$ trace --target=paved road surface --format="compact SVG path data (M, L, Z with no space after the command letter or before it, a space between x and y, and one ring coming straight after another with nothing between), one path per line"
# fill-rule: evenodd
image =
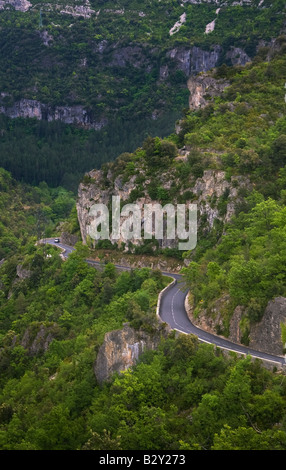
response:
M187 315L185 308L185 300L187 293L187 291L183 283L182 276L178 274L174 274L167 272L162 272L163 275L170 276L176 280L176 282L170 289L166 291L162 297L160 307L159 314L162 320L163 321L170 325L171 328L186 334L194 334L198 337L199 341L214 344L218 347L254 357L273 363L273 365L285 364L285 360L284 356L276 356L253 350L241 345L238 345L225 339L202 330L192 324ZM55 243L53 239L46 239L45 242L57 246L63 250L64 256L68 256L75 248L59 243ZM92 260L87 260L88 263L94 266L100 265L100 263ZM118 269L125 270L130 270L130 268L125 266L115 265Z

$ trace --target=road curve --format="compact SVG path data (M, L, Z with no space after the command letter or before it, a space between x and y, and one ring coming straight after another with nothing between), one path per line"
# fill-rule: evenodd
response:
M162 321L166 323L173 329L186 334L193 334L197 336L199 341L216 345L219 348L235 352L239 354L248 355L273 364L274 365L285 365L286 360L284 356L277 356L254 350L242 345L237 344L227 340L222 337L209 333L195 326L188 317L185 307L185 302L188 290L184 284L183 279L181 275L162 271L163 275L168 276L176 281L170 288L166 290L162 296L159 309L159 315ZM57 243L52 239L46 239L42 242L51 244L58 247L62 250L64 256L67 257L75 248L61 243ZM93 266L100 266L102 263L87 259L88 263ZM114 264L119 270L129 270L132 268Z

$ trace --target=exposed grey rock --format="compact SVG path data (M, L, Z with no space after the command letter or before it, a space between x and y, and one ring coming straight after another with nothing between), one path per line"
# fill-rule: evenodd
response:
M160 68L160 70L159 75L161 80L164 80L168 78L169 74L169 70L167 65L162 65Z
M143 68L148 70L146 71L151 71L152 68L150 62L146 53L143 47L139 45L131 46L119 47L114 50L112 54L112 58L109 64L111 66L126 67L131 65L136 68Z
M282 341L282 333L281 324L286 325L286 297L278 297L269 301L261 321L258 323L249 325L249 348L270 354L282 356L286 346ZM229 295L225 295L221 298L217 300L210 310L202 309L199 314L194 317L193 312L191 294L187 297L185 306L189 317L195 325L211 333L216 334L220 331L223 331L223 323L222 312L229 302ZM241 325L241 322L245 314L247 314L247 307L237 306L234 311L230 320L228 339L235 343L241 344L241 341L243 333Z
M115 330L107 333L103 343L98 352L97 358L94 367L94 372L98 382L101 384L108 379L115 373L120 373L135 365L139 357L144 351L157 348L162 336L168 334L168 329L158 330L157 334L154 334L152 337L143 331L136 331L127 324L120 330Z
M230 84L227 80L223 79L216 79L204 73L199 75L190 77L187 84L190 92L189 103L190 109L197 109L205 107L213 98L222 94L224 89Z
M186 75L188 77L193 74L197 74L201 72L205 72L213 68L217 65L222 50L219 45L215 45L211 50L204 50L201 48L195 46L191 48L181 47L177 47L167 52L167 57L175 62L177 69L183 71Z
M0 107L0 112L11 118L33 118L50 121L59 120L67 124L72 124L91 129L100 130L108 124L107 118L100 116L94 111L89 111L81 104L70 106L52 106L34 99L23 98L12 104L7 104L9 98L13 102L13 97L1 92ZM190 47L178 46L166 52L165 56L161 57L162 63L159 69L158 82L166 81L174 71L182 71L187 78L217 67L223 51L219 45L213 45L210 49L206 50L196 46ZM113 43L103 39L100 43L94 43L93 50L99 61L104 60L104 66L125 68L133 67L145 73L151 72L161 53L156 46L152 48L145 44L130 44L124 47L118 43ZM250 60L243 50L236 48L231 48L227 55L233 62L243 64ZM43 28L38 34L46 47L52 46L53 37ZM71 7L67 6L64 12L69 13L69 7L75 15L86 14L90 4L86 3L82 10L76 11L81 6ZM159 110L153 109L150 113L152 119L157 119L159 115ZM88 60L84 58L79 62L79 67L89 67ZM195 96L202 95L198 87ZM201 96L198 102L203 102ZM24 2L25 0L14 0ZM211 85L207 85L211 89Z
M266 41L261 39L258 44L256 53L257 52L258 54L264 47L267 50L266 61L270 61L275 55L276 53L281 51L284 46L284 41L280 42L279 37L278 39L274 38L273 37L270 41ZM282 27L281 34L285 34L286 32L286 21Z
M207 71L213 68L217 65L220 55L222 51L221 47L219 45L215 45L212 50L208 51L203 50L199 47L193 47L191 51L191 63L190 74L194 74Z
M282 355L284 346L282 342L281 331L281 324L286 324L286 297L277 297L268 303L262 319L258 324L251 326L250 335L250 342L249 346L260 351L270 353L276 355Z
M191 322L198 327L204 330L213 334L220 334L224 329L224 321L222 311L223 306L229 302L229 295L224 295L220 298L216 300L215 304L209 309L201 309L199 314L194 315L194 310L192 297L192 293L190 291L185 300L185 308L188 316Z
M3 10L10 6L17 10L24 12L25 12L30 9L30 7L33 5L27 0L0 0L0 10Z
M97 12L91 8L90 9L89 2L86 2L86 5L77 5L73 7L74 6L66 5L60 12L61 14L65 14L70 15L74 17L79 17L90 18L91 16L96 14Z
M73 246L79 241L79 237L77 235L71 234L67 232L62 232L61 235L61 243L68 245Z
M31 271L27 269L23 268L23 266L21 265L17 265L17 275L21 280L30 278L31 276Z
M183 4L185 3L196 4L194 5L203 4L213 4L217 6L222 6L226 5L225 0L181 0ZM246 4L247 5L251 5L253 2L253 0L234 0L231 2L229 2L230 7L231 6L238 5L242 5Z
M27 350L27 355L33 356L44 353L48 350L50 344L53 340L59 336L60 329L58 325L55 323L49 325L45 325L41 323L31 324L25 331L21 339L18 334L14 336L11 346L14 347L20 345Z
M237 343L241 343L241 337L242 335L240 327L240 323L242 319L245 309L245 308L241 306L237 306L234 311L232 316L230 320L229 331L229 340L234 342Z
M48 47L51 46L51 45L53 41L53 36L49 34L47 30L40 30L39 33L40 37L42 40L44 45Z
M226 59L230 59L231 62L233 66L237 65L241 65L243 66L247 63L251 62L251 58L249 57L245 51L240 48L235 47L231 47L231 48L226 54Z
M59 106L53 107L42 103L36 100L22 99L7 107L0 103L0 113L3 113L11 118L35 118L38 120L45 120L50 121L59 120L67 124L73 124L83 126L87 128L92 128L98 130L104 127L107 123L107 118L102 118L94 119L85 109L82 105L70 106Z
M177 33L180 29L182 25L186 22L186 13L184 12L180 17L179 19L170 30L169 33L172 37L172 35Z
M195 202L197 203L199 212L201 219L204 215L207 221L207 225L211 228L213 227L215 219L223 220L225 223L229 221L235 212L235 208L241 200L238 195L238 189L244 187L251 190L251 185L248 178L239 176L235 177L232 177L230 183L226 178L226 174L224 171L214 170L206 170L201 178L197 179L191 191L198 196L197 200ZM227 201L225 214L221 215L217 202L221 197L226 197Z
M198 226L200 226L202 220L205 219L205 223L204 230L209 231L213 226L216 218L225 222L230 220L235 211L236 206L241 200L238 195L239 188L244 187L251 189L250 183L246 177L233 177L231 181L227 181L225 172L216 170L206 170L201 178L191 182L188 189L193 193L194 198L191 202L198 205ZM80 229L83 243L90 241L89 235L89 229L95 217L90 212L91 207L95 204L103 204L110 207L112 196L119 196L122 202L127 201L131 193L136 187L136 179L135 175L131 176L124 184L120 175L113 181L111 172L107 173L106 181L101 170L94 170L86 175L85 180L80 184L78 192L77 211ZM144 222L144 204L160 204L160 202L150 198L147 190L149 181L145 180L145 188L141 197L134 201L141 213L141 221ZM173 183L179 188L181 183L173 178L169 171L160 173L161 185L167 192ZM158 241L160 247L167 248L165 247L173 248L178 246L178 239L166 239L166 232L164 229L164 238ZM227 200L225 213L221 215L218 204L221 197L226 197ZM141 245L142 239L131 239L133 245ZM119 244L124 240L120 237L117 241ZM120 224L125 220L121 217ZM177 204L175 199L172 204ZM178 188L178 196L181 191Z

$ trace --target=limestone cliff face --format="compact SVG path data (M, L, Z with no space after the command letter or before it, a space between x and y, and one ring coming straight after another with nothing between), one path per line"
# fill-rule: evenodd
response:
M17 265L16 269L17 275L17 277L21 280L30 278L32 273L31 270L23 268L23 266L21 265Z
M226 87L230 85L230 82L225 79L217 79L212 76L210 72L206 73L208 71L216 65L219 57L215 55L215 51L220 52L219 48L216 48L213 52L208 55L200 53L197 67L193 72L201 72L199 73L192 73L188 80L187 85L190 92L189 103L189 108L195 110L204 107L216 97L221 95ZM231 62L232 65L244 65L249 62L251 62L251 58L240 48L236 48L232 46L226 54L225 59Z
M83 126L87 128L92 128L98 130L105 126L108 121L104 118L95 119L80 105L68 107L69 106L59 106L53 107L35 100L26 99L22 99L16 102L11 106L6 106L3 104L3 100L7 95L2 92L0 100L0 112L11 118L35 118L38 120L43 120L50 121L59 120L67 124L73 124Z
M11 104L6 104L14 98L4 91L0 95L0 112L11 118L33 118L50 121L59 120L67 124L72 124L91 129L100 130L108 124L107 118L103 116L98 116L95 111L88 111L83 104L68 106L63 105L52 106L48 103L43 103L36 99L30 99L30 95ZM171 73L175 71L182 71L186 77L186 84L189 77L194 77L201 73L204 73L216 67L222 57L223 51L219 45L213 45L208 51L196 46L190 47L178 46L161 54L162 65L159 70L157 79L158 83L167 81ZM132 66L145 74L151 73L158 62L158 51L156 47L151 48L143 44L130 44L125 46L103 40L95 46L93 51L97 58L99 64L108 67L118 67L122 69ZM205 78L205 83L198 77L199 82L197 85L190 80L188 84L190 91L194 96L192 105L198 101L201 103L207 87L209 93L214 87L214 80L210 84L209 79ZM249 59L243 50L231 48L226 58L230 59L234 63L244 64ZM40 39L47 48L53 46L54 37L42 28L39 32ZM26 11L30 4L27 0L9 0L17 10ZM82 58L79 67L89 69L89 64L87 58ZM157 110L153 109L151 113L152 118L156 120ZM5 6L9 3L0 0L0 8ZM67 6L63 13L70 13L69 7ZM81 10L76 14L83 14Z
M56 4L52 5L51 3L42 4L41 6L50 10L58 11L62 14L66 14L71 15L74 17L80 16L86 18L90 18L92 14L97 14L96 10L91 9L90 6L89 0L83 0L83 5L75 5L77 6ZM11 7L17 10L22 12L26 12L31 9L32 3L27 0L0 0L0 10L8 9Z
M189 103L190 109L197 109L205 107L215 96L221 95L223 91L230 83L226 80L218 80L214 78L207 74L202 74L190 77L187 84L190 92Z
M201 178L195 180L190 178L189 188L181 189L180 181L175 178L170 171L161 171L160 176L160 181L161 187L167 191L175 184L178 189L177 193L178 197L188 191L192 193L193 197L187 203L197 204L198 212L198 226L200 227L204 222L204 230L209 231L213 226L216 219L226 222L230 220L235 211L236 206L240 202L239 189L243 187L251 188L250 184L246 177L232 177L230 181L226 180L226 175L224 171L212 170L206 170ZM119 196L122 203L128 202L131 192L137 188L136 175L131 176L128 180L124 181L121 175L114 178L110 170L106 177L102 170L95 170L88 173L84 181L80 184L78 192L77 211L82 239L85 244L89 241L89 230L94 217L90 211L91 207L95 204L103 204L110 207L112 196ZM152 200L148 194L148 185L151 181L146 178L143 184L143 188L142 196L133 201L140 209L142 217L142 223L144 218L143 208L145 204L160 204L159 200ZM164 239L160 242L162 247L170 247L177 246L177 241ZM135 244L140 244L142 240L131 240ZM221 209L221 201L225 200L223 212ZM176 199L171 203L176 205L177 201ZM144 175L143 169L141 174ZM119 239L119 243L123 240ZM123 220L121 217L121 224Z
M97 380L100 384L109 379L115 372L120 373L135 365L139 357L144 351L157 348L163 334L165 337L168 333L167 329L158 330L158 332L151 336L142 331L137 331L127 325L125 325L122 330L115 330L107 333L103 343L99 350L96 361L94 365L94 372Z
M251 327L250 334L250 343L248 347L258 349L259 351L268 352L277 355L282 355L285 347L282 342L282 336L281 325L286 323L286 297L277 297L268 303L262 321Z
M181 47L177 47L171 50L167 53L167 57L171 59L175 62L177 69L183 71L188 78L191 75L197 74L201 72L205 72L215 67L217 64L221 55L222 51L221 47L218 45L214 45L211 50L205 50L199 47L195 46L191 48Z
M183 3L198 4L214 4L219 7L225 5L225 1L223 0L182 0ZM231 5L251 5L253 2L253 0L234 0L231 2L228 3Z
M261 321L259 323L248 325L249 348L275 355L282 356L286 345L282 343L282 325L286 325L286 298L282 297L278 297L268 302L268 303ZM211 333L218 334L222 334L225 328L224 321L224 317L223 313L230 299L229 295L226 294L216 301L209 311L205 309L201 310L198 316L194 317L191 299L186 298L186 309L189 317L194 324L203 329ZM241 344L244 329L242 325L242 321L247 311L247 307L237 306L234 311L230 319L228 339L234 343Z
M250 62L251 62L251 59L246 52L242 49L238 47L231 46L230 50L226 53L226 59L230 61L233 66L240 65L244 66L245 65Z
M201 178L197 179L192 189L192 190L197 197L195 202L197 203L200 217L206 219L206 227L210 229L213 227L215 219L221 220L225 223L229 221L234 214L237 206L241 199L239 196L239 188L252 188L248 178L240 176L232 177L229 182L226 178L226 174L224 171L206 170ZM222 199L226 200L225 208L222 212L219 203Z

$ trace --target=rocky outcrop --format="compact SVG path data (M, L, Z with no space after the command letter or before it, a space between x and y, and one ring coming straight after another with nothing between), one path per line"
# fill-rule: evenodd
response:
M243 317L245 310L245 308L241 306L237 306L234 311L230 320L229 331L229 339L233 342L237 343L241 343L241 339L243 334L241 327L241 321Z
M60 238L62 243L66 245L73 246L79 241L79 237L77 235L69 233L64 231L64 232L61 233L61 237Z
M168 329L163 328L159 330L152 336L143 331L136 331L127 324L120 330L115 330L107 333L103 343L98 352L96 361L94 365L94 371L97 381L101 384L111 378L114 373L120 373L135 365L141 355L144 351L157 348L163 334L165 337L168 333Z
M143 46L138 44L136 45L131 45L123 47L119 47L116 45L114 45L114 49L111 54L111 58L107 65L113 67L118 67L122 68L132 66L138 69L142 69L149 73L152 69L152 60L150 60L150 51Z
M286 297L278 297L268 302L261 321L255 324L247 323L249 343L249 348L278 356L282 356L286 346L282 341L282 329L281 325L286 325ZM247 314L247 307L237 306L234 311L229 321L228 329L225 328L225 318L223 313L230 299L229 295L226 294L216 301L214 305L209 309L201 309L199 314L194 315L192 303L192 298L191 293L186 297L185 307L190 320L197 326L213 334L223 334L228 330L227 338L231 341L238 344L242 344L242 338L244 333L243 320Z
M160 173L160 183L163 189L168 191L173 184L178 187L178 196L182 195L186 191L192 193L192 201L186 201L197 205L198 211L198 228L204 224L204 230L209 231L213 226L216 218L227 223L234 213L237 205L241 200L239 196L239 189L243 187L250 189L251 185L247 178L238 176L232 177L230 181L226 180L226 175L224 171L212 170L206 170L201 178L194 181L190 179L190 186L184 189L180 189L180 182L168 171ZM94 204L103 204L110 207L112 196L119 196L122 203L128 200L132 191L137 189L136 177L134 174L125 182L120 174L114 179L111 171L105 176L102 170L95 170L88 173L79 187L78 193L77 210L79 224L83 243L89 242L90 228L95 216L89 211ZM142 195L133 202L139 209L141 213L141 220L144 221L144 213L143 209L145 204L160 204L160 201L152 200L148 193L148 185L151 181L146 178ZM165 238L159 242L161 247L173 247L177 246L178 240L168 240ZM141 244L141 239L136 240L130 240L135 244ZM176 200L171 202L176 206ZM121 218L119 223L123 223L123 218ZM118 239L119 245L122 240Z
M206 219L206 224L209 229L213 227L215 219L223 220L224 223L228 222L234 214L236 206L241 202L241 198L239 196L239 189L243 187L251 190L251 184L247 178L240 176L231 177L230 182L226 178L226 174L224 171L210 170L206 170L201 178L197 179L191 191L197 196L196 203L197 203L200 217ZM224 201L224 207L221 207L221 203L223 204Z
M54 40L52 35L46 30L40 30L39 33L38 33L43 43L46 47L50 47L52 45L53 41Z
M98 12L97 12L91 8L90 7L90 2L87 0L84 5L77 5L75 6L67 5L59 12L62 14L70 15L74 17L82 17L87 19L94 15L98 14Z
M263 352L267 352L276 355L282 355L285 346L282 342L282 337L281 324L286 324L286 297L277 297L268 303L261 321L255 325L252 326L250 332L250 342L249 347Z
M182 0L182 3L188 3L196 5L205 4L214 4L217 6L222 6L226 4L227 3L223 0ZM253 2L253 0L232 0L232 2L228 2L229 5L242 5L246 4L247 5L251 5Z
M228 52L226 54L226 59L231 62L233 66L239 65L243 66L252 61L250 57L248 55L243 49L236 47L232 46Z
M199 47L195 46L191 48L181 47L177 47L167 52L167 57L175 63L177 70L183 71L188 78L191 75L200 73L201 72L205 72L215 67L218 63L222 50L219 45L215 45L209 50L205 50Z
M31 4L28 0L0 0L0 10L2 10L6 9L10 7L14 8L16 10L24 12L28 11L32 6L32 2Z
M194 46L193 47L179 46L169 50L161 56L164 63L168 58L168 63L163 64L160 69L160 79L167 79L171 71L178 70L183 71L187 77L193 74L207 71L216 66L221 57L222 49L219 45L214 45L209 50L205 50L200 47ZM109 58L104 62L109 66L122 68L132 66L138 69L142 69L148 73L150 73L154 66L154 56L158 55L158 48L151 48L143 44L131 44L124 47L117 43L113 43L103 40L94 47L94 52Z
M12 347L20 345L26 350L29 356L35 356L44 353L48 350L50 344L55 338L59 337L60 331L59 326L55 323L49 325L45 325L41 323L33 323L26 329L21 339L18 335L14 337L12 343Z
M180 18L174 25L170 30L169 32L170 36L174 35L175 34L179 31L181 27L186 21L186 13L184 12L180 17Z
M224 79L216 79L206 74L201 74L196 76L190 77L187 83L189 91L190 91L189 104L190 109L197 109L202 108L212 101L214 97L221 95L226 87L230 85L228 81Z
M197 46L190 47L186 46L179 46L163 51L147 44L137 43L124 44L103 39L102 41L91 43L92 51L96 56L95 60L100 68L106 69L111 68L129 69L133 67L143 74L150 73L156 69L157 83L167 82L169 86L175 86L167 81L177 72L183 72L185 76L185 87L188 78L208 71L216 67L221 61L224 53L222 47L218 45L210 46L207 50ZM107 114L112 115L107 109L99 115L96 107L85 109L86 99L78 97L77 105L61 105L53 106L48 103L42 102L42 97L37 98L37 90L35 86L32 93L30 89L25 90L25 97L14 102L13 96L4 91L0 95L0 112L11 118L34 118L49 121L59 120L66 124L71 124L91 129L100 130L108 124ZM193 101L201 103L207 87L207 92L215 93L216 90L220 91L221 84L216 86L213 80L211 85L206 78L206 85L200 83L194 92ZM234 63L242 64L249 60L248 56L240 49L231 48L226 58ZM73 8L66 6L62 13L87 16L91 15L88 3L83 7L77 6ZM42 28L37 32L41 41L46 47L52 49L55 39L46 29ZM161 112L156 108L164 106L164 99L150 110L150 118L157 119ZM78 61L78 66L81 70L90 68L90 61L85 57L81 57ZM60 98L63 102L70 103L70 96ZM99 92L98 99L102 98ZM190 87L191 95L193 91Z
M192 323L203 330L216 335L223 334L225 329L224 322L224 318L222 313L224 306L229 302L229 297L226 293L222 298L218 299L210 310L204 309L200 309L199 313L195 314L193 305L193 301L191 292L189 292L185 300L185 309L187 313L188 317ZM236 342L234 339L228 338L232 340Z
M108 121L104 118L95 119L80 105L68 107L69 106L59 106L53 107L42 103L36 100L22 99L16 102L11 106L5 106L0 100L0 113L3 113L11 118L34 118L38 120L43 120L50 121L59 120L67 124L73 124L82 126L88 128L92 128L98 130L105 126ZM7 94L4 94L4 98L6 98ZM2 98L3 100L3 93Z
M24 280L30 278L32 274L31 270L25 268L21 265L17 265L16 270L17 275L19 279Z
M66 14L70 15L74 17L82 17L87 19L91 17L92 15L96 14L100 14L91 8L90 9L90 4L89 0L84 0L83 5L75 5L77 6L69 5L64 6L60 4L55 4L53 5L50 3L43 4L40 6L51 11L60 11L61 14ZM8 9L11 7L19 11L26 12L32 7L32 3L27 0L0 0L0 10Z

